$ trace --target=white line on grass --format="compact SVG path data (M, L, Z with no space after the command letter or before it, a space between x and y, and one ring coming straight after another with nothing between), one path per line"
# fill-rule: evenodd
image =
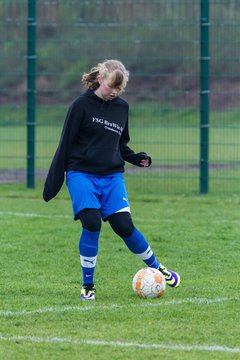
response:
M233 348L222 346L214 345L216 346L202 345L175 345L153 344L149 344L130 342L110 341L88 340L89 339L83 340L79 340L68 338L58 338L60 337L47 338L28 336L8 336L0 335L0 340L11 341L17 342L18 341L26 341L36 343L52 343L50 344L59 343L69 343L75 345L87 345L119 347L130 347L152 349L159 349L187 351L204 351L213 352L236 353L240 353L240 348Z
M3 212L5 211L0 211L0 216L8 216L25 217L53 219L54 218L59 219L57 218L70 219L74 217L69 215L55 214L43 214L33 213L13 212L9 211ZM161 224L161 222L164 223L187 223L186 219L165 219L159 218L161 219L150 219L149 222L153 223L157 223ZM212 223L215 224L223 224L227 223L232 224L240 224L240 220L224 220L221 219L217 220L213 220ZM143 219L136 217L135 218L136 221L140 221Z
M67 218L65 219L73 218L69 215L65 215L57 214L56 215L50 214L43 214L31 213L13 212L0 212L0 215L3 216L8 216L25 217L42 218L50 218L48 219L57 218Z
M199 305L203 304L204 305L208 305L216 303L220 303L228 301L239 301L240 298L236 297L228 297L230 298L224 297L226 298L216 298L212 299L200 298L190 298L179 300L162 301L154 303L147 302L135 304L126 304L98 305L94 302L90 305L76 306L70 307L72 306L67 306L60 308L50 308L30 310L20 310L16 311L6 310L0 310L0 316L16 316L36 314L55 313L59 313L71 311L77 311L82 312L92 310L102 310L106 309L108 310L126 308L152 307L158 307L176 305L180 305L193 303Z

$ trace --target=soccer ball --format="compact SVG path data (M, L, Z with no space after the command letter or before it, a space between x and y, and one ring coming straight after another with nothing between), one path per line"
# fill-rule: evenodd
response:
M159 270L149 267L141 269L137 272L133 278L132 285L133 290L138 297L145 298L158 298L163 296L165 292L166 286L166 284L165 279L163 275Z

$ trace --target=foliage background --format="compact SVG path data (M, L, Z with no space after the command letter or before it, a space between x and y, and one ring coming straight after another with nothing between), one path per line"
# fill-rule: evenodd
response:
M37 43L36 96L36 157L37 177L45 173L56 147L61 127L68 107L72 100L82 92L81 77L83 72L106 58L118 58L124 62L131 75L129 84L124 96L131 106L130 115L130 123L132 134L132 147L152 153L155 178L160 185L164 177L164 191L172 192L179 178L187 182L180 192L184 192L186 188L192 193L198 192L199 184L199 149L200 145L199 120L200 8L200 0L138 1L122 0L64 1L51 0L49 1L37 1ZM240 4L235 0L211 0L210 5L210 96L210 135L209 144L210 192L226 192L239 191L239 167L240 147L239 110L240 91L239 48L239 26ZM0 175L3 182L7 178L19 180L25 177L26 161L26 123L27 73L26 65L27 43L27 0L8 0L0 3L0 40L2 47L0 58L0 70L2 74L0 81L0 125L1 129L0 160ZM137 181L142 182L139 175Z

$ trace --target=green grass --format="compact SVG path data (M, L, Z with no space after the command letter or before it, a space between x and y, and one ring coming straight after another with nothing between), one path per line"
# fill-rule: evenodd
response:
M80 303L79 296L81 280L78 250L78 240L81 228L79 224L72 221L71 206L65 186L56 199L46 204L41 199L41 184L34 190L26 190L23 185L0 185L1 264L0 347L0 357L7 360L44 359L126 359L131 360L161 358L169 360L189 359L239 359L239 271L239 210L240 196L225 197L207 196L158 196L141 192L134 181L127 179L133 217L136 225L145 235L159 260L168 266L178 270L183 280L181 287L174 289L168 288L163 298L156 300L143 300L136 298L131 288L132 276L143 266L142 262L128 251L121 240L112 232L107 224L103 224L95 280L97 290L95 303ZM162 348L146 347L140 348L136 344L164 346ZM209 346L201 351L196 346ZM223 350L217 351L216 346L221 346ZM228 352L230 348L235 349L235 353ZM7 316L7 311L14 312Z

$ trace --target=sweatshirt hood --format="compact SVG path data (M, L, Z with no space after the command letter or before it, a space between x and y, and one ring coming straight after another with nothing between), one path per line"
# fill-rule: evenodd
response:
M98 101L101 104L107 104L112 103L116 101L118 101L119 97L118 96L112 100L105 100L97 96L94 92L94 90L88 89L84 94L83 92L83 96L90 98L90 99Z

